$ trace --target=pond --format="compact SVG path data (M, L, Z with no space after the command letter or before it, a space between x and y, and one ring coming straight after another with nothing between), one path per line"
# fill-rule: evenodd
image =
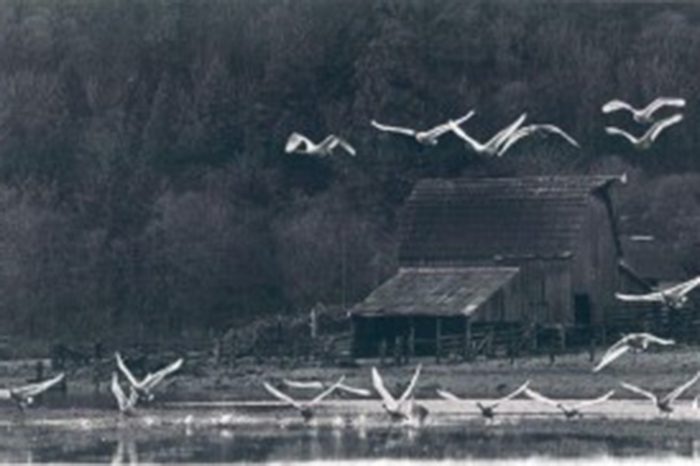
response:
M690 461L700 456L700 422L683 417L672 419L655 416L633 419L595 414L576 420L567 420L552 413L506 414L493 421L486 421L470 414L443 413L431 416L423 426L392 425L378 410L326 410L310 423L306 423L292 411L275 405L234 409L215 407L164 407L145 410L135 417L121 417L106 409L59 409L37 408L23 415L7 408L0 409L0 462L107 462L128 464L162 462L351 462L381 460L382 464L396 462L475 462L499 460L537 459L538 464L547 458L559 462L566 459L607 460L672 458Z

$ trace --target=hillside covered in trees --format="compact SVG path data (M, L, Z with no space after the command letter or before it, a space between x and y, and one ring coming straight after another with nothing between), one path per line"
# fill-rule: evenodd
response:
M3 0L0 14L0 310L7 332L34 338L93 337L138 332L177 337L184 329L221 332L259 316L300 313L316 302L351 303L363 297L394 270L398 211L417 178L627 171L631 183L619 192L618 207L632 230L656 234L680 252L689 271L699 267L700 179L700 123L697 110L700 82L700 7L690 3L398 0L160 0ZM501 159L480 158L465 151L458 139L446 138L435 148L423 148L410 139L381 134L368 125L371 119L425 129L474 108L477 114L465 127L482 140L526 110L530 121L556 123L583 144L579 151L553 138L525 140ZM607 123L638 132L628 115L601 115L600 106L613 97L643 105L660 95L684 97L688 102L683 123L663 134L650 151L640 153L602 131ZM332 132L348 139L358 150L357 157L313 158L283 154L284 142L293 130L317 140Z

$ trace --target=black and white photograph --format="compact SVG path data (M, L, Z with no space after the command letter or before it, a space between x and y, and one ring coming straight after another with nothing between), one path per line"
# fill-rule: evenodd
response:
M661 0L0 0L0 464L146 464L471 465L696 464L700 459L700 1Z

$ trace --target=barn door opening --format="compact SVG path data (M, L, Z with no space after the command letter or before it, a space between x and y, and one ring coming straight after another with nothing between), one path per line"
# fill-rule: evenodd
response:
M588 294L574 294L574 313L575 323L578 325L591 325L591 304L590 299Z

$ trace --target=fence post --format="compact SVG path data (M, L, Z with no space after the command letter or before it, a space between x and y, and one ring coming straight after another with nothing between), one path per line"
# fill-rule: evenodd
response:
M436 335L435 353L436 363L440 363L441 349L441 321L440 317L436 317Z
M465 353L465 360L471 361L473 356L472 353L472 341L471 324L471 320L469 317L465 317L465 343L464 347Z
M409 356L406 360L407 363L409 363L411 358L415 357L415 325L414 318L411 316L409 324L410 325L409 332L409 339L408 348Z

